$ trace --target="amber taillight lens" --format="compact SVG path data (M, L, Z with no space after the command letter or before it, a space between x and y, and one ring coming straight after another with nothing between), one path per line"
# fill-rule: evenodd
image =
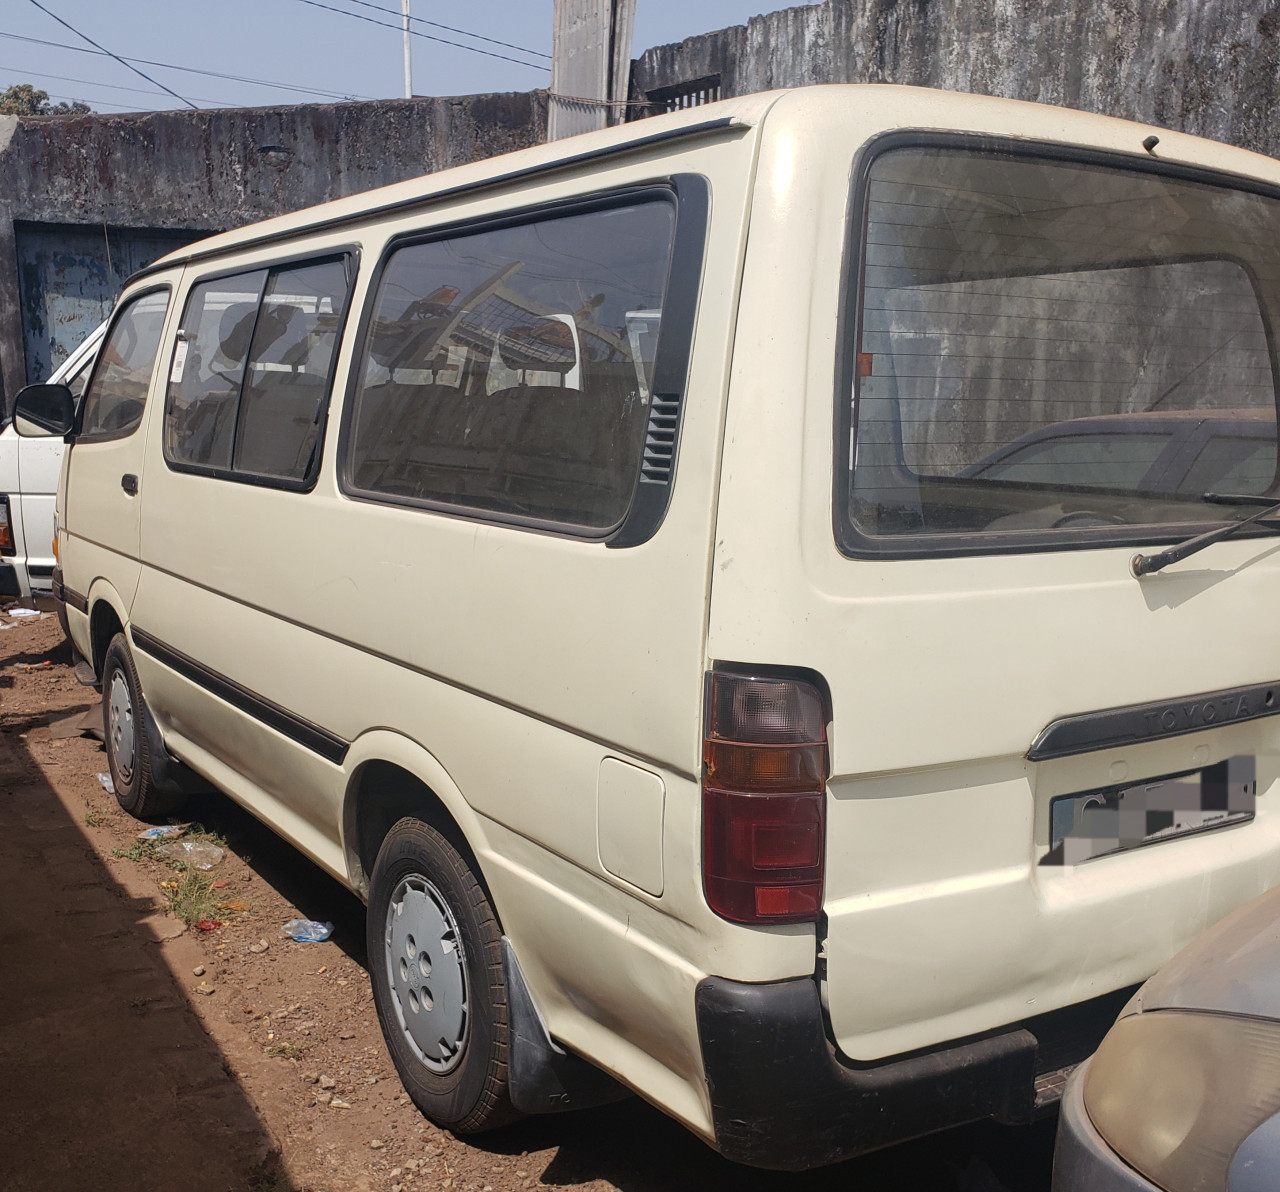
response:
M761 924L815 921L822 907L825 843L825 787L828 770L825 703L817 687L807 680L716 671L709 675L703 765L703 874L705 895L712 911L733 922Z

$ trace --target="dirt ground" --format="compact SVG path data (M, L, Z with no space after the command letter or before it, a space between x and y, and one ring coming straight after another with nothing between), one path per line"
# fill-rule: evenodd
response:
M97 777L108 769L100 744L71 723L98 706L96 692L76 683L57 620L48 612L35 618L0 617L0 1177L8 1192L60 1192L87 1188L208 1192L399 1192L443 1188L498 1192L549 1186L595 1192L726 1188L779 1192L851 1189L945 1192L1047 1192L1054 1121L1014 1130L986 1124L957 1130L813 1173L789 1176L735 1167L639 1098L590 1112L534 1119L479 1138L458 1139L426 1122L402 1091L381 1039L371 999L360 902L229 800L216 795L192 801L183 814L187 841L223 847L224 856L210 871L179 870L138 839L143 825L123 813ZM334 936L323 943L293 943L281 926L294 916L334 922ZM208 931L187 924L171 907L207 914Z

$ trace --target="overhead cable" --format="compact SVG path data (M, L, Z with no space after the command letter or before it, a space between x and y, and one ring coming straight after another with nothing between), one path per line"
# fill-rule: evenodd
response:
M410 15L410 21L445 30L478 40L516 50L533 55L551 59L552 55L523 46L507 42L424 18ZM365 0L346 0L346 2L397 16L403 15L396 10Z
M151 77L123 58L102 46L74 27L40 3L40 0L29 0L33 5L95 48L111 57L156 87L177 99L192 109L197 109L197 105Z
M549 67L521 60L502 54L442 38L434 35L411 29L412 36L470 51L474 53L508 61L534 69L546 71ZM403 28L402 24L393 24L324 3L319 0L298 0L298 2L373 24L377 26L402 32Z
M125 61L181 72L243 83L302 94L307 94L340 100L353 99L371 99L372 97L351 93L346 93L285 84L202 69L137 58L126 58ZM93 55L113 56L104 51L0 31L1 38Z
M92 80L38 72L20 68L0 66L0 72L8 72L15 76L20 76L24 81L28 78L37 78L71 82L89 86L110 89L138 94L155 95L154 91L115 84L102 83ZM233 106L226 101L197 97L198 102L226 106ZM78 98L83 102L91 102L82 96ZM103 103L108 102L94 99L93 103Z

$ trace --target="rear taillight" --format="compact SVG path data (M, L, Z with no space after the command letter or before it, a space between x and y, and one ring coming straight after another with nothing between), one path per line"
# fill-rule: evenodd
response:
M716 913L731 921L755 924L815 921L822 908L825 834L825 788L828 769L825 703L816 685L804 679L744 675L715 671L708 678L703 777L703 879L707 902Z
M15 546L10 516L8 496L0 495L0 555L15 555Z

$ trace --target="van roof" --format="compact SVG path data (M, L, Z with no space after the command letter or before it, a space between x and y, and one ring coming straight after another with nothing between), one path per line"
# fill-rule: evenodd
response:
M190 244L164 256L134 276L139 278L173 266L295 236L302 232L340 226L368 218L525 180L599 159L642 150L666 142L744 131L760 124L775 105L806 108L810 104L847 106L856 98L874 112L899 111L909 123L903 127L977 129L994 120L999 125L1017 124L1019 136L1083 145L1136 147L1153 131L1160 133L1160 157L1280 184L1280 171L1272 158L1202 138L1115 118L1023 101L887 84L832 84L752 94L584 134L453 167L255 223Z
M171 252L134 276L139 277L182 263L291 236L313 229L337 226L373 216L523 180L604 157L642 149L671 140L743 131L757 124L769 106L785 93L777 91L733 99L546 143L424 175L254 223L189 244Z

